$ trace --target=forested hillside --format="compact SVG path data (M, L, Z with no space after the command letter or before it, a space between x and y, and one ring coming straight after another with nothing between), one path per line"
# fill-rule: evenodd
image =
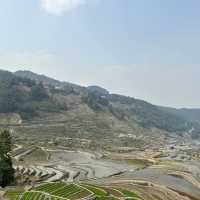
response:
M57 105L55 105L53 101L51 99L48 92L41 83L36 84L36 82L30 79L18 77L11 73L6 71L0 71L0 113L18 113L24 118L29 118L35 115L36 115L38 110L51 111L56 111L59 109Z
M191 132L195 132L197 127L194 123L193 118L189 119L185 117L161 108L144 101L133 98L115 94L111 94L106 90L97 86L83 87L73 84L52 79L43 75L38 75L32 72L24 71L19 71L13 74L5 71L0 71L0 113L18 113L24 119L30 119L42 113L62 113L63 120L67 120L70 116L71 123L78 124L77 120L79 121L83 131L92 132L92 128L88 129L88 125L85 124L84 120L91 121L93 127L97 127L94 131L104 130L116 132L133 132L139 130L138 126L147 130L154 128L170 132L184 133L190 131L194 127L196 128ZM114 124L111 126L112 123L116 124L116 128ZM73 120L71 117L73 115ZM119 126L119 121L121 125Z

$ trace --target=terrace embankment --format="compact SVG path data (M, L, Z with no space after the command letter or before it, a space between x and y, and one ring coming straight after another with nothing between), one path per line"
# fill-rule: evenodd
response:
M41 180L42 181L56 181L61 180L69 182L84 180L90 178L99 178L108 177L113 175L122 173L127 171L137 169L133 165L129 165L125 162L119 162L106 159L103 159L99 154L95 153L79 151L72 151L60 149L52 149L41 147L29 147L28 149L24 148L20 151L19 149L17 150L19 153L13 153L15 162L15 168L18 173L25 176L37 176L37 181Z
M87 152L80 150L69 151L63 147L48 147L31 145L33 146L19 146L14 149L13 154L16 171L23 176L25 180L30 179L29 182L35 183L37 184L44 181L51 182L61 181L68 182L77 182L82 181L103 186L118 186L127 188L134 191L142 196L144 200L153 200L157 199L168 200L178 200L199 199L200 195L199 180L199 161L185 161L179 162L175 160L167 161L160 159L160 152L152 150L140 151L133 150L129 152L121 153L107 151L102 153L89 151Z

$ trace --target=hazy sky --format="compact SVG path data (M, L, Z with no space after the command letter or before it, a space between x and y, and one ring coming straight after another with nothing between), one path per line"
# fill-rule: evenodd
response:
M55 78L83 85L99 85L106 88L112 92L123 94L143 99L156 104L180 107L200 107L200 93L199 89L200 83L200 0L27 0L3 0L0 6L0 68L13 71L25 69L48 75Z

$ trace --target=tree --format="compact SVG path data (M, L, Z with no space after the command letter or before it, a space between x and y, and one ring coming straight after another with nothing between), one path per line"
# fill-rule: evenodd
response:
M5 187L14 181L14 170L12 166L12 160L9 154L10 150L11 152L12 142L12 138L9 130L1 130L0 133L0 185L1 187Z
M39 84L32 87L31 92L31 96L33 100L40 101L47 99L48 99L48 95L43 85L41 84L43 83L39 83Z

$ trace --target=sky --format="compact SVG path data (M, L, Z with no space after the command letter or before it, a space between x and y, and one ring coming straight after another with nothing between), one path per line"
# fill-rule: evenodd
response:
M11 71L22 70L30 70L37 73L44 74L54 78L86 86L91 85L98 85L107 89L111 92L134 97L148 101L154 104L167 106L180 107L196 107L200 108L200 94L199 90L200 80L200 0L169 0L165 1L161 0L28 0L7 0L1 1L0 10L0 68Z

